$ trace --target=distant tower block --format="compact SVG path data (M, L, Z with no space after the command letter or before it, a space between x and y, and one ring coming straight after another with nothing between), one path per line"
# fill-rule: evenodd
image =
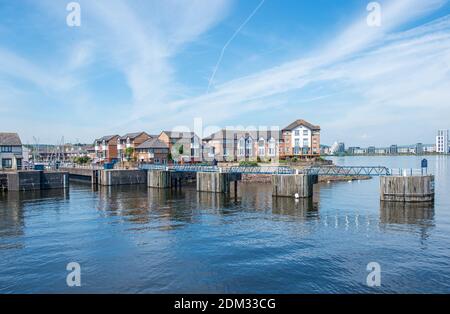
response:
M272 184L273 196L278 197L308 198L313 196L313 185L318 182L318 175L298 174L293 174L291 175L272 175Z
M429 202L434 201L435 192L434 187L434 175L425 175L423 176L384 176L380 178L380 196L382 201L405 202Z

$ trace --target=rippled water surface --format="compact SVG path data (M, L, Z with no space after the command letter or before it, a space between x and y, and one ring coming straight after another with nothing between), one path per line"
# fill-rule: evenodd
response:
M91 189L90 185L72 183L68 191L55 190L21 193L0 193L0 292L130 292L160 293L169 292L315 293L352 292L450 292L450 157L429 157L431 171L436 173L436 200L434 205L413 206L379 204L379 179L317 185L312 202L272 198L270 184L240 184L238 197L227 197L205 193L197 193L194 186L183 187L181 191L162 191L139 186ZM418 167L420 157L347 157L334 159L338 165L385 165L391 167ZM66 284L66 264L77 261L81 266L82 288L69 288ZM366 287L367 263L377 261L382 267L381 288Z

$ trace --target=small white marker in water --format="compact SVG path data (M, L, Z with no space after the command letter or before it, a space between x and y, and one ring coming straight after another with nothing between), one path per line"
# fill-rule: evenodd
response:
M295 193L294 196L297 200L299 198L299 194L297 193Z

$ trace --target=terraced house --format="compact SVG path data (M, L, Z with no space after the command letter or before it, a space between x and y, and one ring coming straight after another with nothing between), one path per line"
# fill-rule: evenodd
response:
M118 153L117 146L119 135L107 135L95 140L94 144L95 148L96 162L110 162L118 160Z
M136 147L136 152L139 163L140 162L156 164L168 164L169 160L169 146L165 143L158 139L159 138L154 137L149 139L143 143Z
M276 159L278 156L279 136L280 132L277 130L251 130L247 131L239 130L231 130L223 129L203 139L204 159L208 161L215 160L223 162L244 161L270 161Z
M214 133L203 139L203 143L204 159L209 161L214 159L218 161L241 161L245 160L250 161L273 161L279 158L283 159L294 158L306 159L320 156L320 127L312 124L300 118L281 130L250 130L246 131L240 130L230 130L224 129Z
M123 136L119 137L117 144L118 160L121 161L126 161L129 159L133 160L137 160L138 158L136 151L137 147L151 138L151 136L145 132L136 132L134 133L128 133ZM131 149L131 154L127 155L127 148L129 152Z
M22 144L19 135L16 133L8 133L0 132L0 170L18 170L22 169L22 160L23 156L22 151Z
M157 138L168 146L171 157L174 160L180 162L182 161L187 162L202 162L202 151L201 140L198 135L193 132L164 131L163 130Z

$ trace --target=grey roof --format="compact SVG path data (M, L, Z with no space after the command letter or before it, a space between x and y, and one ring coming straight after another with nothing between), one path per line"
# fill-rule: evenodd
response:
M109 141L113 139L114 137L118 137L118 135L106 135L108 136L104 136L98 139L95 140L100 142L104 140L108 142Z
M168 149L169 148L167 144L163 142L156 138L152 138L137 146L136 150L137 149L144 149L155 148L160 149L164 148Z
M163 131L161 132L166 134L171 138L191 138L196 135L195 134L194 132L187 132L169 131Z
M136 132L132 133L128 133L123 136L120 137L121 140L126 140L127 138L134 139L142 134L146 134L149 135L145 132Z
M261 137L267 139L271 137L276 138L274 139L280 138L280 131L276 130L245 130L247 131L239 130L223 129L216 132L203 139L205 141L209 141L215 139L221 140L225 138L228 139L233 139L236 137L238 139L242 137L252 137L253 139L257 139Z
M0 132L0 145L19 146L23 145L18 134L16 133L12 133Z
M320 126L316 125L314 125L302 119L298 119L283 129L283 131L289 131L301 125L305 126L310 129L313 130L318 131L320 130Z

